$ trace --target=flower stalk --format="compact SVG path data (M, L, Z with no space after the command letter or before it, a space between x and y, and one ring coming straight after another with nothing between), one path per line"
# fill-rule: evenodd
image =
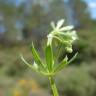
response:
M53 96L59 96L57 88L55 82L54 78L50 76L49 78L50 84L52 90Z

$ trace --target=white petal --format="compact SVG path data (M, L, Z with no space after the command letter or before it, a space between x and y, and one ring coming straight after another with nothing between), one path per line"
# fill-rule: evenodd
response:
M59 29L61 30L59 31L68 31L73 29L75 27L73 26L67 26Z
M58 29L63 25L64 21L64 19L61 19L61 20L57 22L56 30L57 29Z
M51 45L53 37L53 36L54 35L50 34L46 37L48 38L47 45Z
M75 40L77 39L77 36L76 31L72 31L71 35L72 33L72 39Z
M55 23L52 21L50 24L53 29L55 29Z

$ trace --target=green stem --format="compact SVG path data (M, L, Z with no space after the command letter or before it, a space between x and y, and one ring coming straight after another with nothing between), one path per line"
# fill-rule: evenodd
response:
M53 94L53 96L59 96L55 83L55 80L51 77L49 77L49 79L51 87Z

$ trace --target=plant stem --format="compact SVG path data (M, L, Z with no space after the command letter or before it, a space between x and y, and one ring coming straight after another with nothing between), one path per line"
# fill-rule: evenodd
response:
M53 96L59 96L55 83L55 81L50 75L49 79L51 87L53 94Z

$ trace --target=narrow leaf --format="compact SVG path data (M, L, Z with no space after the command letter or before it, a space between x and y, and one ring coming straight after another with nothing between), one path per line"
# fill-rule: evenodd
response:
M49 45L51 44L47 45L45 52L46 57L46 61L48 68L49 72L51 70L54 62L53 58L53 54L51 45Z
M68 57L66 56L61 62L60 64L59 64L55 67L54 72L56 72L56 73L62 70L67 63Z
M32 44L32 48L31 51L32 49L32 54L34 59L36 63L42 67L44 67L44 66L37 52L34 47L33 42Z
M26 61L23 57L24 56L20 55L21 59L27 66L33 70L35 70L36 71L33 66Z
M78 51L68 62L68 64L72 62L72 60L73 62L76 57L77 57Z

